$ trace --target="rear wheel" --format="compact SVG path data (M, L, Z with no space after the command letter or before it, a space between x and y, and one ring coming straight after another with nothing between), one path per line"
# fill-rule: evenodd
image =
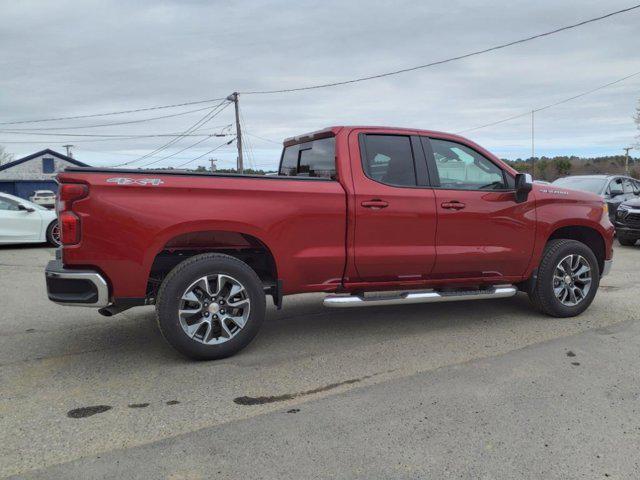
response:
M638 239L633 237L625 236L627 235L618 234L618 240L621 245L626 246L634 246L636 242Z
M595 296L599 285L600 273L597 260L591 249L586 245L578 241L566 239L551 240L546 247L538 271L537 281L530 293L530 297L535 306L544 313L556 317L570 317L578 315L588 308Z
M60 229L59 225L58 220L54 220L47 228L46 237L48 243L56 247L61 246L60 235Z
M156 306L158 324L163 335L168 342L181 353L191 358L202 360L223 358L234 354L246 346L256 335L265 315L265 297L262 283L254 271L245 263L231 256L220 254L203 254L192 257L176 266L166 277L159 291Z

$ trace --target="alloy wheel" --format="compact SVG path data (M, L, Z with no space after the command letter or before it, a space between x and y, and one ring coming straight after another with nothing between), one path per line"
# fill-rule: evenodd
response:
M590 264L583 256L577 254L573 254L565 257L558 263L555 269L553 279L553 287L555 296L563 305L571 307L576 306L586 298L591 287L592 277L592 270Z
M182 295L178 312L179 321L185 334L194 340L207 345L221 344L230 340L238 334L245 326L250 314L250 300L245 286L235 278L224 274L212 274L200 278L191 284Z

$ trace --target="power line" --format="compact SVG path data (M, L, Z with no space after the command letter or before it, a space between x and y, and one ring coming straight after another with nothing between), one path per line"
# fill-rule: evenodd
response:
M500 124L512 120L530 115L534 112L542 111L568 102L580 98L624 81L635 76L640 75L640 71L639 71L616 80L592 89L547 105L529 110L525 112L496 121L468 129L456 132L458 134L465 133Z
M282 142L279 142L263 137L250 133L245 130L244 132L245 134L256 138L264 141L270 143L276 144L282 146Z
M122 136L120 137L99 138L85 139L66 139L68 138L60 139L36 139L28 141L0 141L0 144L28 144L32 145L43 144L52 144L69 141L73 141L75 143L87 143L116 141L127 140L136 140L145 138L148 136ZM214 137L229 136L232 134L212 134L208 135L202 135L206 137ZM200 135L186 135L183 137L191 137L198 136ZM179 135L178 133L169 136Z
M75 137L83 137L106 138L106 139L113 138L120 138L124 137L129 138L140 138L163 137L173 137L181 134L177 132L158 134L89 134L67 133L52 133L36 132L22 131L18 132L14 131L0 130L0 133L20 135L54 136ZM230 134L215 134L195 133L191 133L183 136L224 136ZM214 129L226 127L226 125L222 125L218 126L210 127L210 129Z
M208 139L209 138L205 138L199 140L192 144L174 153L160 158L153 161L140 166L137 168L143 168L159 163L159 162L173 157L181 153L202 143Z
M616 15L629 12L636 9L640 8L640 3L631 7L619 10L573 24L558 28L550 31L480 50L475 51L446 59L411 67L383 73L342 81L292 88L272 90L238 92L242 94L267 94L286 93L316 89L338 86L392 76L447 63L494 51L555 34L564 31L602 20Z
M96 154L116 156L134 157L138 157L139 154L128 153L124 152L108 152L95 150L91 150L83 148L81 153L87 153L85 152ZM182 161L191 159L192 157L181 156L179 157L172 157L173 161L174 160Z
M176 155L196 146L208 139L209 138L204 138L172 154L162 157L161 158L145 164L138 168L144 168L150 165L156 164L163 160L174 157ZM209 121L223 110L229 104L227 104L210 118L203 123L203 124ZM184 136L179 137L184 139Z
M25 120L20 121L0 122L0 125L20 124L29 123L34 123L67 120L89 118L124 114L163 109L170 108L174 108L205 103L211 103L225 99L223 98L215 98L213 99L201 100L197 101L187 102L177 104L163 105L135 109L116 111L102 113L82 115L59 117L39 119Z
M224 110L229 104L226 99L224 99L210 110L207 114L186 130L167 143L144 155L134 160L117 165L118 166L124 166L151 157L179 141L187 134L191 133L195 130L208 122ZM223 104L224 106L220 108ZM225 106L225 102L227 102Z
M220 148L226 145L230 145L234 141L237 139L235 137L227 142L223 143L208 151L203 154L175 167L176 168L180 168L197 160L201 159L201 158L214 152Z
M49 127L40 127L25 129L25 131L50 131L64 129L82 129L104 127L120 125L125 125L150 121L159 119L170 118L211 109L211 105L206 107L200 108L178 113L141 119L121 122L113 122L89 125L77 126ZM22 131L21 129L11 129L15 132Z
M247 148L248 156L247 154L249 166L252 169L255 162L255 156L254 156L252 144L249 138L245 138ZM242 113L242 109L239 109L239 115L242 131L246 131L246 122Z

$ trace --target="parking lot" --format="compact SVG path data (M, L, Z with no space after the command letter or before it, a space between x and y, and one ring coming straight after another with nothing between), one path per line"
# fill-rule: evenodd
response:
M363 309L325 310L316 294L286 298L284 311L270 310L257 340L235 357L215 362L193 362L180 357L158 334L153 307L140 307L107 319L91 309L57 306L46 299L43 269L55 250L41 247L0 248L0 475L51 478L158 478L181 479L218 478L637 478L640 473L637 454L640 444L638 351L640 343L640 247L616 247L613 273L604 279L594 303L580 318L553 319L534 312L524 294L505 300Z

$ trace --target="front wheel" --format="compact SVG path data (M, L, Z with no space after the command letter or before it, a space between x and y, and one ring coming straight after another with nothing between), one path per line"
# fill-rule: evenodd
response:
M551 240L546 247L538 271L537 281L529 295L534 305L545 314L557 317L570 317L578 315L588 308L595 296L599 285L600 273L598 262L592 250L586 245L578 241L566 239Z
M242 261L228 255L208 253L194 256L177 265L167 276L163 282L158 293L156 308L158 325L165 339L175 348L187 357L200 360L220 359L234 354L246 346L255 337L264 318L266 306L263 286L255 271Z

